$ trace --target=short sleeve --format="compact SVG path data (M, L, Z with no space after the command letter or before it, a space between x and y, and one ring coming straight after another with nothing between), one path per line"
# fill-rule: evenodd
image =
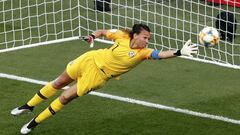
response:
M145 60L146 59L152 59L151 56L151 55L154 50L149 48L145 48L142 50L142 54Z
M115 40L119 38L129 38L128 34L120 30L115 29L111 29L107 31L106 36L108 39Z

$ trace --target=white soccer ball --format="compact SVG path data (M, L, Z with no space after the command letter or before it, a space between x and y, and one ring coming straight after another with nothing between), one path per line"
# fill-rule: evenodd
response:
M201 44L207 47L211 47L215 46L219 43L220 37L220 35L216 28L212 27L206 27L202 29L199 34L199 40L200 44Z

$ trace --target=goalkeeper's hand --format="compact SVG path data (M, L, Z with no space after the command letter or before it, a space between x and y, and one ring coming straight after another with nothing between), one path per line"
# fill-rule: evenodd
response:
M82 40L83 40L89 43L91 48L92 47L94 46L94 39L96 38L94 34L90 34L89 36L83 36L79 37L81 41Z
M185 43L180 51L181 55L193 57L192 54L197 54L198 50L198 46L196 44L192 44L191 40L190 39Z

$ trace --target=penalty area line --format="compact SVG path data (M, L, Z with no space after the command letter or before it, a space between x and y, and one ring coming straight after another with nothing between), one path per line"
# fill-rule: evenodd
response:
M158 109L170 111L181 113L194 116L210 119L231 123L235 124L240 125L240 120L237 120L226 117L220 116L204 113L192 111L187 109L183 109L169 106L161 105L162 104L153 103L141 100L134 99L130 98L113 95L105 93L102 93L93 91L88 94L93 95L100 97L111 99L124 102L141 105L144 106ZM25 82L42 85L46 85L47 83L47 81L36 80L34 79L23 77L18 76L9 74L1 73L0 74L0 78L5 78L9 79L14 80ZM66 89L69 87L67 86L62 89Z

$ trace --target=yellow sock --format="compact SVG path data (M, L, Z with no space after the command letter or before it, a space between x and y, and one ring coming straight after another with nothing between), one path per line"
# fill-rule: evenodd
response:
M35 120L37 123L40 123L46 119L52 116L57 112L62 109L64 105L60 102L59 98L56 99L52 102L48 108L47 108L36 117Z
M27 106L28 105L32 107L36 106L37 105L43 101L45 99L47 99L52 96L56 93L57 89L53 88L52 83L49 83L43 87L38 93L34 95L34 97L27 102Z

